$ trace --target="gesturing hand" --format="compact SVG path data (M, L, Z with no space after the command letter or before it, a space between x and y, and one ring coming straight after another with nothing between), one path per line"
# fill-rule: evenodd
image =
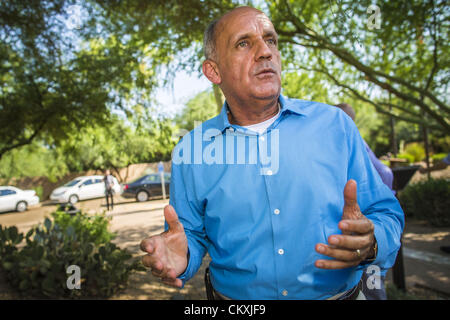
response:
M341 269L356 266L368 257L372 257L375 253L373 248L375 243L374 230L374 224L362 214L357 203L357 194L356 181L349 180L344 189L344 204L342 220L338 224L339 229L342 230L342 235L331 235L328 239L329 245L318 243L315 248L317 252L330 257L335 258L335 260L318 260L314 263L316 267L326 269Z
M182 281L176 278L187 268L187 258L188 248L187 239L184 230L183 225L179 222L178 217L174 209L171 205L167 205L164 209L164 216L168 226L168 230L158 235L152 236L143 240L140 245L141 250L148 253L141 259L144 265L151 268L153 275L161 278L163 283L177 287L182 287Z

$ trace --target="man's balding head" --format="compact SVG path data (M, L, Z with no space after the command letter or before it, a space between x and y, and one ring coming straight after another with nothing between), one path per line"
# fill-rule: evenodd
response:
M276 103L281 90L281 58L278 49L278 36L270 19L262 11L249 7L239 7L227 13L210 25L205 34L205 52L207 59L203 62L202 69L206 77L213 83L219 86L224 94L229 105L251 106L258 102L268 104ZM266 107L262 104L260 108Z
M262 11L251 7L245 6L241 6L243 7L238 7L226 13L222 16L215 20L210 23L205 31L204 35L203 44L203 48L204 54L206 59L216 60L216 41L224 27L226 25L227 19L237 14L241 14L241 13L249 11L253 11L265 15Z

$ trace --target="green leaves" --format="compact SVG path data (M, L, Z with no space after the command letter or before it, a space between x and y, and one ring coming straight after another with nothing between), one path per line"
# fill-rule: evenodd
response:
M62 212L55 212L41 224L29 231L26 236L26 245L17 250L16 246L23 238L23 234L19 234L16 227L4 228L0 227L0 251L2 259L0 265L0 271L5 272L7 280L26 297L40 298L45 297L58 299L63 298L107 297L122 289L126 286L130 273L142 269L137 260L131 260L132 255L109 241L115 236L108 231L109 219L103 215L88 215L80 212L73 217ZM82 285L80 290L68 290L66 283L68 277L67 270L70 265L80 266Z
M217 106L214 95L209 89L200 93L188 101L186 106L183 110L181 114L177 116L175 120L179 127L188 131L193 130L196 123L205 121L217 115Z
M404 190L399 193L399 200L406 215L418 219L422 219L427 221L432 225L438 227L446 227L450 226L450 213L448 209L450 205L450 181L443 179L432 179L430 180L424 181L408 185Z
M326 76L329 87L338 87L345 95L346 99L353 98L370 105L378 112L386 114L408 122L423 124L448 134L450 127L447 120L450 110L445 94L448 82L447 78L448 68L444 67L448 58L446 41L447 33L445 23L450 14L444 1L377 1L381 21L379 29L368 28L369 19L374 18L366 11L374 1L334 1L322 0L303 2L281 0L276 2L267 1L272 19L280 37L282 55L289 60L289 68L302 70L309 74L321 74Z

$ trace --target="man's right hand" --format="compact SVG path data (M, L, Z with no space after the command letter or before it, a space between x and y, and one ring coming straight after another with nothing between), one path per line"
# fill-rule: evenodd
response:
M174 209L171 205L167 205L164 209L164 216L168 226L168 230L158 235L152 236L143 240L140 245L142 251L148 253L142 259L143 264L147 267L151 268L153 275L160 277L165 284L177 287L182 287L182 280L176 278L185 271L188 261L187 257L188 251L188 247L186 235L184 231L183 225L179 222L178 217Z

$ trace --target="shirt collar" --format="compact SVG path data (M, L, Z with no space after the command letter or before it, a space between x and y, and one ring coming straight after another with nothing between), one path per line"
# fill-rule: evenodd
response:
M279 95L279 101L281 108L281 112L280 117L289 112L296 114L305 116L307 115L306 111L302 109L301 105L297 104L293 101L284 97L283 95ZM220 113L217 118L217 129L223 133L226 129L233 128L229 121L227 113L229 109L227 102L225 101Z

